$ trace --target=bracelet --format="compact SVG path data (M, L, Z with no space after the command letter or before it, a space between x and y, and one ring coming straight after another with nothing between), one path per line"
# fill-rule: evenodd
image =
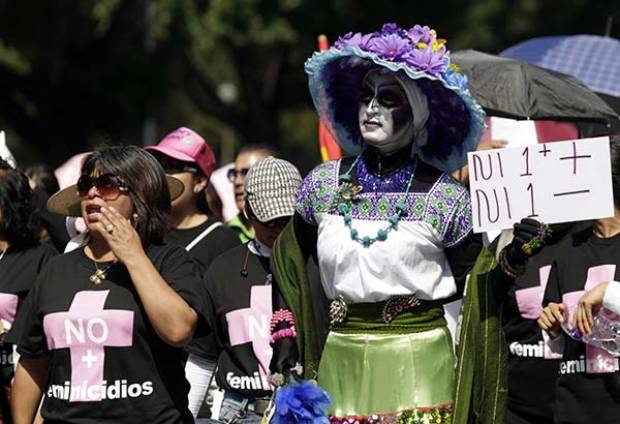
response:
M294 317L291 311L282 309L275 311L271 318L270 328L270 332L273 333L279 323L288 323L290 327L295 327L295 322Z
M505 247L500 253L498 260L500 269L506 274L512 278L516 278L524 273L526 268L525 264L516 266L510 264L506 256L507 252Z
M277 341L284 338L296 338L296 333L294 325L293 327L284 328L277 331L270 336L270 345L274 345L276 341Z

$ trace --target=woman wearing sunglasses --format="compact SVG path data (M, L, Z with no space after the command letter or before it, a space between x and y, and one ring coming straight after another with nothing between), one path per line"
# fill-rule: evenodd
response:
M41 414L46 422L191 423L193 419L187 407L188 384L183 376L182 347L192 338L204 297L196 268L189 254L182 248L169 246L161 243L169 222L170 202L184 190L181 182L166 175L156 159L139 147L106 147L86 157L78 184L57 193L47 203L51 212L84 217L90 238L84 247L53 259L42 271L15 322L11 342L16 343L21 356L16 372L12 402L15 423L32 423L42 395Z
M0 158L0 381L3 387L0 393L0 409L2 422L11 422L7 395L10 391L14 372L14 356L13 345L2 341L14 320L16 312L32 287L34 281L45 263L58 253L51 245L39 243L37 232L38 224L34 208L33 194L27 177Z

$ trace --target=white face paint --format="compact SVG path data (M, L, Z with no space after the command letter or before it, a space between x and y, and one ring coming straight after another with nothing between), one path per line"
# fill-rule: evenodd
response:
M378 70L373 70L367 74L362 85L358 117L361 134L365 143L375 147L383 154L391 154L412 143L414 133L413 116L404 90L394 75L382 73Z

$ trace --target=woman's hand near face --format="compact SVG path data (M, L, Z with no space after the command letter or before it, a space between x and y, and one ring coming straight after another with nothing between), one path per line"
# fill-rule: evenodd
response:
M197 323L197 314L169 285L161 276L145 253L139 235L128 220L112 207L101 207L101 220L95 224L117 259L126 266L151 323L162 340L173 346L183 346L190 341ZM109 225L113 225L112 232L106 231Z
M549 303L543 310L537 322L540 328L548 333L551 338L554 339L560 336L561 332L561 323L564 322L567 309L565 304L561 303Z
M137 257L145 255L141 240L139 235L128 219L124 217L112 207L102 207L100 221L96 223L98 229L103 237L118 260L127 266L131 261ZM107 230L112 227L112 231Z

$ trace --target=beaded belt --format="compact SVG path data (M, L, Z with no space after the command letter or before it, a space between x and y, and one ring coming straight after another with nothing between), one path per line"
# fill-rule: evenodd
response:
M401 295L397 296L393 296L383 302L379 302L378 305L382 305L382 309L381 318L385 324L390 324L398 315L415 309L422 302L414 295ZM342 296L340 295L331 301L329 310L330 328L342 324L347 320L347 316L349 312L349 307Z

